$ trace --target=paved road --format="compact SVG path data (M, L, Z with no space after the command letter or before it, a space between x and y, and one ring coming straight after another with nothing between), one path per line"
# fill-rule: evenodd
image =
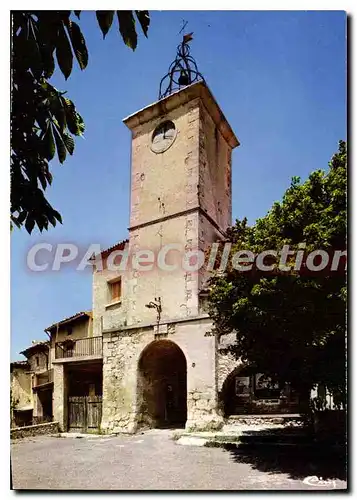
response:
M306 457L298 456L290 450L277 453L257 451L243 454L223 449L177 445L172 439L172 431L164 430L154 430L132 436L70 438L40 437L12 442L11 450L13 489L144 490L218 490L305 489L346 489L346 482L338 478L340 472L324 472L330 479L330 483L313 487L303 482L304 477L322 474L317 462ZM335 475L337 480L331 482Z

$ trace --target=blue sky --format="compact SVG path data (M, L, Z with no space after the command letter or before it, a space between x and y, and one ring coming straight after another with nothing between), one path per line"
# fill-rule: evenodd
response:
M271 11L217 12L212 11L166 12L152 11L149 37L140 36L138 46L134 53L123 44L115 24L104 41L97 25L94 12L82 12L80 24L86 39L90 58L88 68L82 72L76 68L67 82L58 71L52 80L56 87L68 91L68 96L73 99L86 124L85 139L77 140L75 153L61 166L54 160L52 167L54 181L46 196L62 215L64 223L42 234L36 231L30 236L24 231L14 230L11 240L11 359L21 358L18 353L36 339L45 338L44 327L82 310L90 309L92 302L91 273L64 269L59 272L32 273L26 267L26 256L29 248L39 242L60 243L72 242L85 249L91 243L99 243L105 248L126 237L129 214L130 134L121 119L157 99L159 83L174 58L183 19L188 22L186 30L195 32L191 51L210 88L241 143L233 154L233 219L247 216L250 223L265 214L275 200L280 200L294 174L305 179L312 170L325 167L337 148L339 139L346 139L346 40L344 12Z

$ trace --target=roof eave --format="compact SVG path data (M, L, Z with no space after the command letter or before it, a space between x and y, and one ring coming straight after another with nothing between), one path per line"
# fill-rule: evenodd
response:
M238 147L240 143L216 101L206 82L201 80L179 90L162 99L155 102L124 118L123 122L129 129L133 130L138 126L151 120L157 118L190 101L195 98L200 98L210 114L216 125L220 130L228 144L233 148Z
M53 324L45 329L44 331L50 333L56 328L69 323L74 322L81 318L87 317L92 318L92 311L84 311L82 312L77 314Z

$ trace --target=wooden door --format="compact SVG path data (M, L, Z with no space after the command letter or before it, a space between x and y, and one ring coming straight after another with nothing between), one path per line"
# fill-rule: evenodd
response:
M68 426L70 432L79 432L83 433L90 432L99 432L102 413L102 396L72 396L68 398Z
M69 432L86 432L86 405L85 396L73 396L69 397L68 406L68 412Z
M102 396L88 396L87 399L87 432L97 432L100 428L101 419L102 413Z

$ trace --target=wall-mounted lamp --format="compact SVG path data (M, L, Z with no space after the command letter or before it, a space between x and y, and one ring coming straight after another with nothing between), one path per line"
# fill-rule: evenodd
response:
M154 301L151 301L147 304L144 306L150 309L153 308L155 308L157 312L157 328L159 327L159 323L160 323L162 309L161 302L161 297L156 297L155 296Z

